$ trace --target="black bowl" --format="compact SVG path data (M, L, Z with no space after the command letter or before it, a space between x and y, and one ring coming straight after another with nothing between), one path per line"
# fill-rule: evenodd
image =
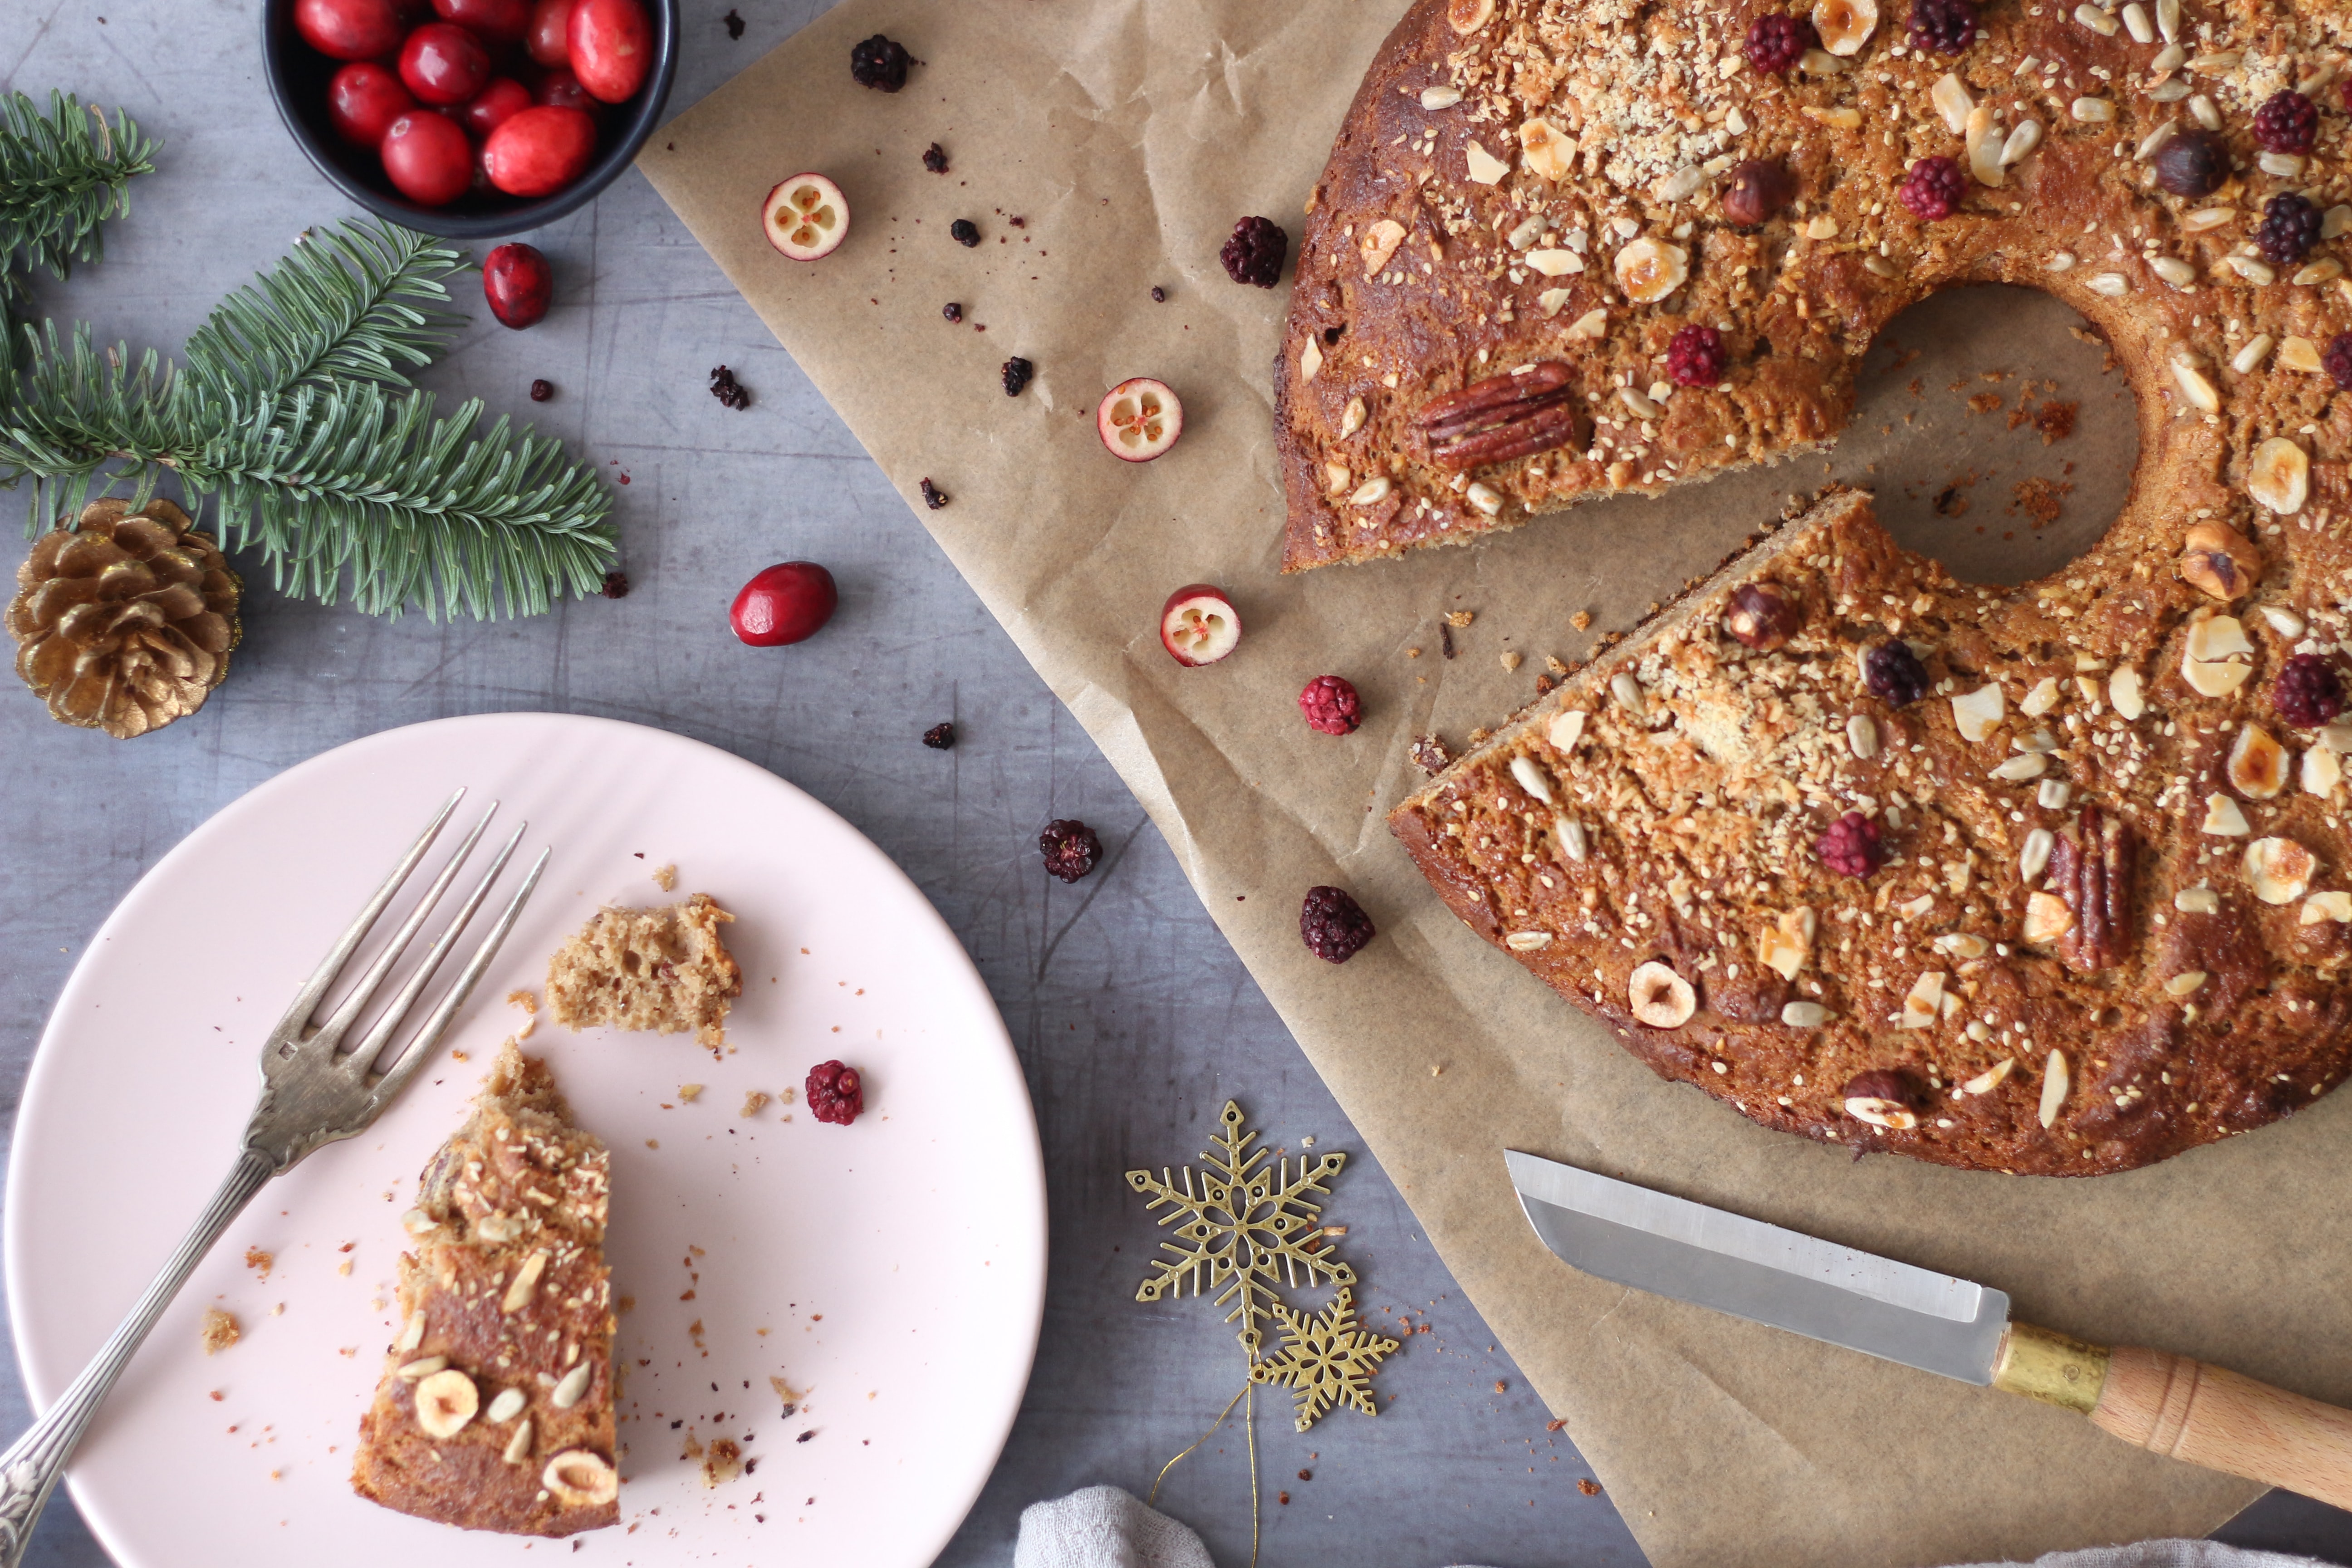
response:
M267 0L263 16L263 46L267 78L281 118L301 149L330 182L353 201L381 217L411 228L453 238L485 239L521 233L560 219L592 200L629 165L660 119L675 73L679 29L679 0L645 0L654 26L654 59L646 79L634 99L607 108L600 118L598 153L587 171L569 186L546 197L527 200L491 190L472 192L442 207L423 207L403 196L386 177L373 151L347 143L333 131L327 107L327 84L341 64L310 47L292 25L293 0Z

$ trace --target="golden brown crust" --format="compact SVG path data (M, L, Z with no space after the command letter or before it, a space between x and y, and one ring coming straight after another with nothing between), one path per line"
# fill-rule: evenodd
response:
M543 1060L521 1056L510 1040L497 1060L467 1124L436 1152L422 1175L419 1203L405 1218L417 1250L401 1258L399 1289L403 1325L362 1428L352 1481L361 1495L401 1511L471 1529L559 1537L617 1521L616 1487L601 1498L564 1495L548 1486L545 1471L556 1456L584 1451L610 1470L616 1459L611 1290L602 1247L609 1200L606 1152L597 1139L573 1126ZM420 1423L419 1393L432 1394L431 1375L457 1373L466 1378L476 1410L455 1432L433 1434Z
M1768 1126L1969 1168L2074 1175L2127 1169L2279 1118L2341 1082L2352 1062L2352 923L2341 763L2352 726L2292 731L2259 696L2282 659L2301 647L2337 648L2352 626L2342 543L2274 542L2250 596L2222 606L2111 537L2060 582L1997 592L1963 584L1888 540L1861 494L1838 491L1757 545L1394 810L1391 826L1449 909L1617 1034L1660 1075L1700 1087ZM1867 878L1841 875L1822 863L1816 838L1849 810L1874 820L1889 858ZM2184 660L2227 617L2252 648L2241 684L2216 696L2194 689ZM1857 655L1898 637L1918 654L1931 686L1900 704L1865 686ZM1727 629L1736 594L1767 584L1790 609L1785 645L1756 652ZM2308 888L2294 890L2250 875L2249 847L2273 838L2309 851ZM1638 1018L1638 969L1661 963L1691 988L1686 1017ZM2284 781L2232 771L2230 756L2250 731L2284 743ZM1851 1086L1895 1074L1898 1116ZM1996 688L2001 710L1971 741L1959 726Z

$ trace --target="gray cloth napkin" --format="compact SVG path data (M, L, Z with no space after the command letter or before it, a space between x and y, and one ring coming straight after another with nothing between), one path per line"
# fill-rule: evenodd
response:
M1192 1530L1146 1506L1121 1489L1107 1485L1087 1488L1061 1499L1037 1503L1023 1511L1013 1568L1215 1568L1204 1546ZM2035 1560L2030 1568L2326 1568L2315 1560L2245 1550L2202 1540L2158 1540L2126 1545L2046 1554ZM1981 1563L1965 1568L2029 1568L2018 1563Z

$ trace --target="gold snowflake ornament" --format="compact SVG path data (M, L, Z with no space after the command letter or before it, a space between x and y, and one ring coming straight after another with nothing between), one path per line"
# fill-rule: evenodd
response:
M1295 1179L1286 1156L1272 1173L1262 1168L1268 1153L1248 1149L1259 1134L1243 1131L1243 1114L1236 1101L1224 1105L1214 1148L1202 1152L1203 1171L1184 1167L1180 1177L1130 1170L1125 1176L1132 1190L1150 1197L1149 1209L1169 1208L1158 1223L1179 1226L1160 1247L1170 1257L1155 1260L1135 1296L1139 1302L1213 1291L1216 1305L1232 1305L1225 1321L1241 1324L1238 1336L1254 1363L1264 1343L1263 1321L1285 1310L1276 1289L1355 1284L1355 1272L1327 1247L1319 1221L1320 1206L1306 1194L1329 1194L1326 1182L1340 1171L1347 1156L1334 1152L1311 1161L1301 1155Z
M1330 1307L1320 1313L1299 1313L1277 1302L1273 1310L1285 1342L1280 1352L1254 1362L1250 1373L1254 1383L1283 1385L1292 1389L1296 1405L1296 1429L1302 1433L1341 1403L1371 1416L1379 1414L1369 1385L1381 1360L1398 1350L1398 1342L1376 1336L1363 1328L1354 1312L1351 1290L1342 1288Z

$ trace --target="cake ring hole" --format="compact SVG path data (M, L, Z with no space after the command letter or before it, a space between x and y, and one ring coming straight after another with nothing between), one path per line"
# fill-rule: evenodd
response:
M1942 290L1901 311L1879 332L1863 363L1854 416L1832 450L1836 477L1874 490L1878 519L1903 547L1937 559L1962 581L2005 586L2052 576L2094 547L2123 510L2138 459L2137 406L2127 379L2078 311L2040 289L2000 284L1971 284Z

